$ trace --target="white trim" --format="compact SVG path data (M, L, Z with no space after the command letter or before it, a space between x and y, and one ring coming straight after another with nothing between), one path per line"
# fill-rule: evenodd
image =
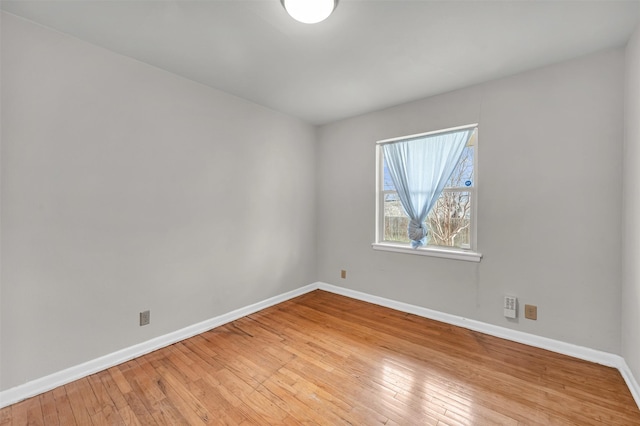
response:
M513 341L544 349L618 369L625 381L636 403L640 408L640 386L625 361L621 356L543 337L425 308L321 282L317 282L233 311L130 347L0 392L0 408L10 405L103 370L201 333L293 298L318 289L424 317Z
M621 356L548 338L535 335L462 317L373 295L321 282L318 283L319 289L363 301L446 323L501 338L512 341L547 350L618 369L625 381L636 403L640 409L640 388L625 360Z
M480 262L483 254L472 251L457 250L431 247L421 247L415 249L405 245L386 243L372 243L372 248L375 250L386 251L409 254L436 257L475 262Z
M620 357L621 363L617 367L626 383L639 408L640 408L640 384L636 380L631 370L627 364L624 358Z
M384 191L380 191L383 186L383 158L380 146L376 146L375 154L376 156L376 173L375 200L376 204L375 215L375 242L382 240L384 235Z
M480 129L477 127L473 162L473 180L470 193L471 201L471 227L470 231L471 247L475 250L477 250L477 245L478 241L477 236L478 232L478 188L480 183L479 174L479 155L480 151L479 146L480 134Z
M311 284L292 291L287 292L213 318L126 348L89 361L0 392L0 408L10 405L103 370L204 332L285 301L317 289L318 284Z
M404 136L396 137L388 139L377 141L376 144L386 144L406 140L419 138L431 135L440 134L445 134L478 127L478 123L474 123L472 124L464 125L451 128L444 129L432 131L416 134Z
M625 359L621 356L611 354L611 356L617 358L617 364L613 366L618 369L625 382L631 393L639 409L640 407L640 385L636 380L631 370L627 364Z

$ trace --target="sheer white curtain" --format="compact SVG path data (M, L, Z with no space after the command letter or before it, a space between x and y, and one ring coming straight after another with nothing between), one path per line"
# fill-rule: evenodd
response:
M404 141L389 143L382 146L384 158L401 203L410 220L408 233L413 248L426 244L427 231L425 222L426 218L438 199L457 164L474 129L467 129L448 133L429 135Z

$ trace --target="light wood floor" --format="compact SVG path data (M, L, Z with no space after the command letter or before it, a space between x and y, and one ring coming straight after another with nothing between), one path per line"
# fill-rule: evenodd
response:
M640 425L640 412L618 371L605 367L321 291L315 291L200 335L0 410L0 425L44 424L48 425L159 424L236 424L411 425L544 425L561 424L584 425Z

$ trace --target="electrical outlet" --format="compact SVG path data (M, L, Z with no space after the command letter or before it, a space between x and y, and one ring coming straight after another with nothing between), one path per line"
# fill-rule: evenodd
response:
M148 325L150 322L150 312L149 310L145 310L147 311L140 312L139 321L140 319L140 326Z
M525 318L533 320L537 320L537 306L535 305L527 305L529 304L525 305Z
M342 279L346 279L347 271L345 270L341 270L341 277Z

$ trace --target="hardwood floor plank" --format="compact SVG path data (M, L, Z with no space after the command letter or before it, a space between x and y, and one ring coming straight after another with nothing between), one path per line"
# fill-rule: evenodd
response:
M39 397L30 398L33 400L32 404L28 410L27 416L28 420L26 424L36 426L40 425L44 425L44 417Z
M4 407L3 411L8 409L7 408L11 408L11 416L10 420L12 425L26 425L28 421L27 420L27 400L25 400L12 405L12 406L5 408Z
M100 407L100 411L108 424L117 425L124 425L125 423L118 412L118 410L99 377L98 374L93 374L87 378L90 386ZM94 423L99 422L99 417L95 416L94 419Z
M155 420L159 424L188 424L188 422L167 400L164 390L164 384L161 378L147 360L147 356L136 359L137 366L134 370L134 374L128 373L125 374L135 394L140 396L140 401L144 406L146 410Z
M0 410L0 426L6 426L11 424L12 422L12 405Z
M83 396L87 391L88 386L86 378L83 378L64 386L75 420L76 424L87 425L92 425L93 423L91 417L96 411L96 407L92 405L86 405Z
M207 424L213 418L210 413L191 393L187 388L188 383L182 382L173 374L173 372L162 365L152 363L162 378L164 383L163 389L168 401L190 425L203 424Z
M117 410L120 417L127 426L131 425L136 426L140 424L134 411L128 404L128 402L118 387L111 374L113 370L118 367L114 367L107 370L105 370L94 375L103 385L105 390L113 402ZM72 423L63 423L67 425Z
M60 386L52 391L44 394L51 394L54 399L58 418L61 425L74 424L75 420L75 417L64 386Z
M342 399L358 401L365 407L369 407L381 416L394 419L411 417L417 419L423 416L420 412L400 401L395 399L396 392L389 389L371 380L366 374L352 373L342 368L328 372L315 365L307 363L302 360L293 360L282 373L287 374L294 374L320 385L325 386L334 392L343 394ZM425 424L437 424L436 417L427 416ZM351 383L348 387L340 388L339 383Z
M122 398L123 398L138 423L144 425L153 424L154 420L152 415L145 406L143 400L146 396L135 392L127 380L125 376L132 367L132 363L124 363L109 370L111 377L116 384L116 388L120 390ZM122 392L122 389L129 389L125 392Z
M306 421L320 424L324 421L327 424L344 424L345 420L343 415L347 413L340 412L336 407L330 407L329 404L317 404L312 393L290 393L278 385L274 379L270 379L263 385L261 385L257 391L278 406L291 417L297 421L301 422Z
M121 364L121 365L111 368L108 370L110 374L113 381L117 386L120 392L124 395L133 392L127 380L123 375L121 369L125 368L125 364Z
M259 393L245 381L241 379L230 370L221 370L218 375L221 381L221 385L225 388L240 401L244 413L252 413L246 417L254 418L263 424L278 424L288 417L288 413L283 410L263 395Z
M0 426L34 424L57 425L187 425L204 424L229 425L304 424L411 425L640 425L640 412L623 379L617 370L397 311L321 291L314 291L193 337L0 410Z
M216 424L234 425L242 423L247 420L245 416L231 405L220 392L218 387L214 386L205 379L200 379L190 384L189 389L205 407L209 407Z
M43 417L43 423L46 425L60 425L60 422L56 405L56 400L54 396L53 392L47 392L38 396L39 400L42 409Z

